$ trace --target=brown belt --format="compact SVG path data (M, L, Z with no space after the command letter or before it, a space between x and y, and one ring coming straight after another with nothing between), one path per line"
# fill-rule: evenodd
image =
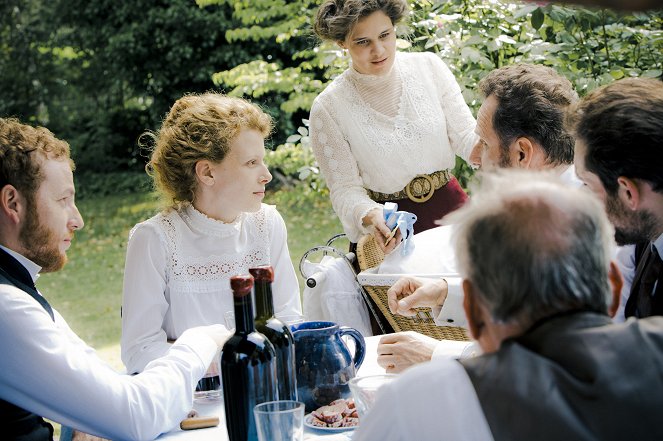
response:
M373 200L377 202L383 202L409 198L412 202L421 203L428 201L433 195L436 190L444 186L450 181L452 176L448 169L426 174L418 175L404 187L404 189L391 194L387 194L368 190L368 196Z

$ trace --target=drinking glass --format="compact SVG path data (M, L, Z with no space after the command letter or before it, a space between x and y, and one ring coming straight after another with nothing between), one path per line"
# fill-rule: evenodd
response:
M379 388L388 383L394 380L397 376L396 374L380 374L374 375L360 377L356 377L350 380L349 384L354 400L356 409L360 420L367 415L375 400Z
M233 330L234 330L236 325L234 311L226 311L224 314L224 318L226 326L227 329L232 331Z
M293 326L304 322L305 320L303 315L299 314L282 314L276 313L275 317L285 324L292 330Z
M257 432L259 441L303 441L304 403L296 401L286 400L280 401L272 401L256 405L254 411Z
M218 401L222 399L222 385L220 375L220 368L219 364L220 348L218 348L211 364L203 377L198 382L194 395L194 400L204 402L213 401Z

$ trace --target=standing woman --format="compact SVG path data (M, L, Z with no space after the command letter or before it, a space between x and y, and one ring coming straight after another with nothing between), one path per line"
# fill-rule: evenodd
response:
M332 204L350 240L355 243L364 234L372 232L378 244L387 252L393 250L396 240L385 248L383 244L390 231L383 220L382 203L389 201L398 203L399 209L412 212L418 216L415 233L437 226L433 222L461 206L468 198L449 170L455 166L456 154L467 160L475 142L475 121L463 98L459 87L453 75L441 59L432 53L397 53L395 26L408 12L407 0L324 0L317 13L314 28L321 39L333 41L350 54L351 65L316 98L311 109L310 122L313 151L330 190Z
M234 310L229 278L246 272L251 267L268 264L274 267L274 309L277 314L301 315L299 287L288 251L286 225L274 206L262 204L266 185L272 178L263 160L265 155L264 140L272 128L271 118L256 106L244 100L213 93L185 96L174 104L155 137L155 147L148 165L157 187L167 201L167 209L134 227L129 238L124 281L121 351L128 373L141 372L149 362L165 354L174 340L190 327L211 324L224 324L226 313Z

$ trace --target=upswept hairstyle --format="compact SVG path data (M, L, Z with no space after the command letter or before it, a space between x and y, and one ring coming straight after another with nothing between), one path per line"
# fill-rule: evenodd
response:
M202 94L192 94L184 96L175 102L156 134L146 133L154 139L154 149L146 169L154 181L155 186L165 199L170 207L175 207L183 202L193 202L197 185L195 170L196 162L206 159L214 163L220 163L229 152L229 145L244 129L256 130L266 138L270 134L273 127L272 118L256 105L244 99L226 96L218 93L209 92Z
M73 171L74 165L70 158L70 149L68 143L55 137L53 133L43 127L33 127L22 123L14 118L0 118L0 189L6 185L12 185L30 202L34 201L34 196L44 178L41 168L41 164L45 158L60 160L68 160Z
M325 0L320 6L317 11L313 26L315 33L322 39L336 42L345 40L359 20L377 11L382 11L389 17L394 25L398 23L405 17L408 12L408 4L406 0Z
M552 314L574 310L589 310L606 314L612 299L608 279L610 260L614 246L613 229L601 203L594 195L580 188L571 189L550 173L506 169L482 175L480 185L467 205L449 216L456 225L455 249L460 271L463 277L471 281L483 303L497 322L516 323L526 326Z
M547 162L552 165L573 164L575 140L564 124L565 111L578 100L578 95L568 80L560 75L552 68L540 65L524 64L517 64L500 68L491 72L479 82L479 87L484 97L494 96L499 102L492 121L494 129L499 137L502 151L506 154L509 145L518 137L527 137L539 143L547 154Z
M641 179L651 183L654 190L663 193L663 82L654 79L636 78L620 80L595 90L582 99L569 113L567 121L578 139L585 147L585 165L587 170L597 175L606 191L612 196L616 193L618 186L617 180L619 176Z

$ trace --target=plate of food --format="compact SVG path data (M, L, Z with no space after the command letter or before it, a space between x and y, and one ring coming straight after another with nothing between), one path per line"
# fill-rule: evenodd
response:
M341 432L355 429L359 423L358 416L353 399L345 399L341 398L336 400L325 406L323 406L306 415L304 421L304 425L312 429L333 432Z

